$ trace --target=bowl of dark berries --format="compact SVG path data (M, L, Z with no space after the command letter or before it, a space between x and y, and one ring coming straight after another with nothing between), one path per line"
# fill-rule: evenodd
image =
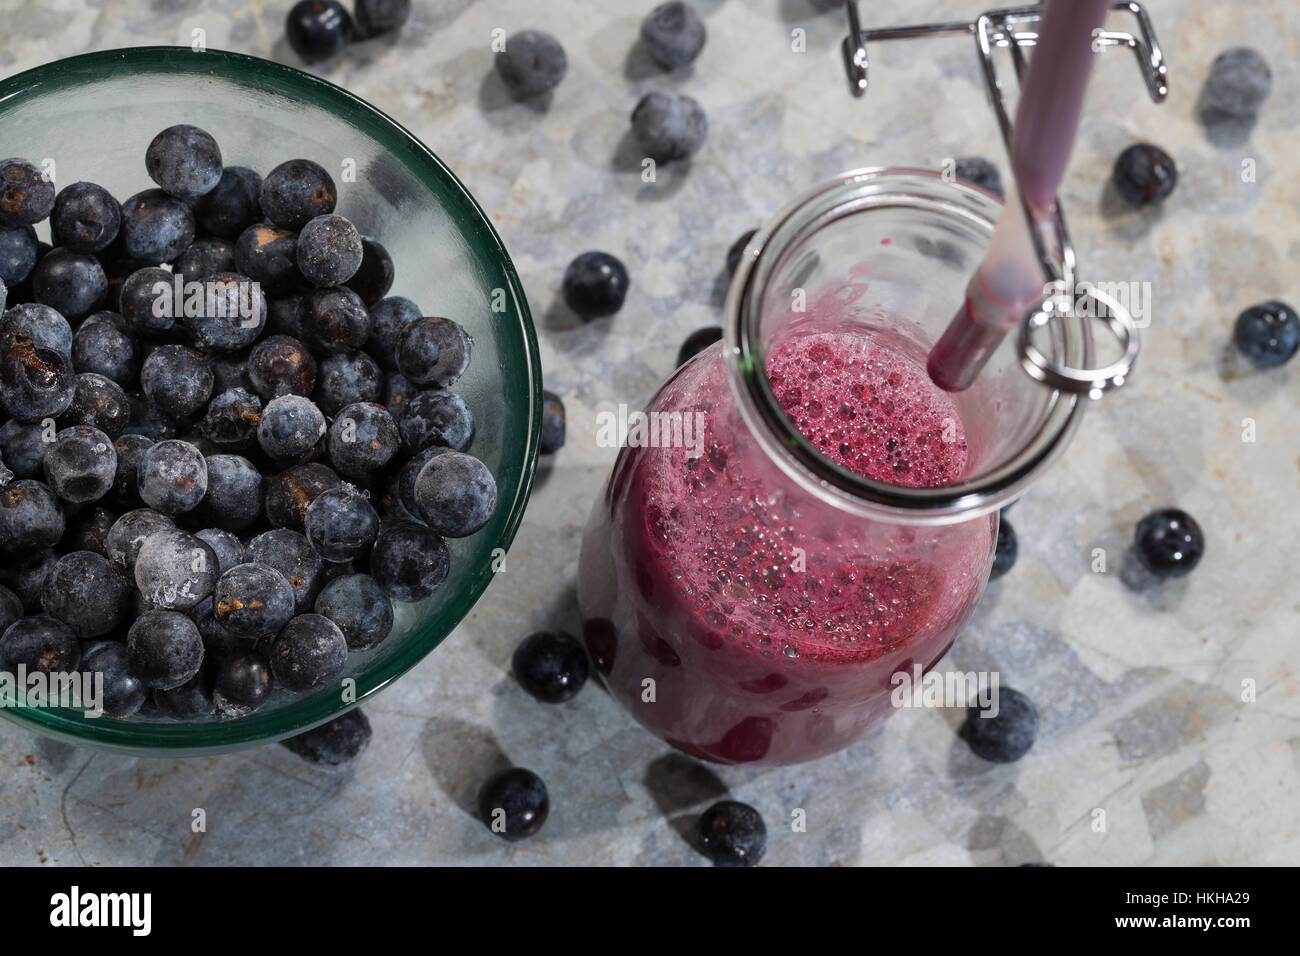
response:
M340 88L286 66L225 52L146 47L71 58L0 81L0 202L0 713L38 732L93 746L166 756L231 750L293 736L343 713L411 669L458 625L499 570L522 515L535 469L541 406L540 373L532 321L510 258L480 207L447 167L400 125Z

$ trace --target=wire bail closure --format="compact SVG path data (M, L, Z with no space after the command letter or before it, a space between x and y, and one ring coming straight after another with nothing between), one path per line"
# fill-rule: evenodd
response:
M1026 62L1024 48L1036 45L1037 33L1031 30L1042 14L1038 6L1019 6L988 11L972 21L956 21L862 30L857 0L844 0L850 33L841 42L844 65L852 96L863 97L869 86L868 42L959 35L974 37L989 101L997 119L1007 155L1011 154L1012 122L1003 97L993 53L997 49L1009 49L1018 83L1022 80ZM1138 327L1129 309L1108 293L1090 287L1082 297L1093 304L1088 314L1102 318L1118 342L1121 357L1107 366L1081 368L1054 363L1034 343L1035 332L1075 313L1060 305L1060 297L1047 295L1027 313L1019 328L1017 347L1022 367L1031 377L1055 389L1096 399L1127 382L1139 351ZM1098 52L1108 47L1127 47L1134 53L1151 99L1158 104L1168 96L1167 68L1147 11L1137 0L1116 0L1109 9L1133 16L1137 32L1097 30L1092 43ZM1038 228L1022 196L1020 201L1045 279L1045 288L1076 289L1077 260L1058 197L1046 237ZM1094 356L1090 322L1083 322L1084 362L1090 366Z

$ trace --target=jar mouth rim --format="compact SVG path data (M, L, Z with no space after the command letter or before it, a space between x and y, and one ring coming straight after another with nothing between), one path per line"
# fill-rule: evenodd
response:
M961 219L991 231L1003 204L1000 197L972 185L947 179L933 170L904 167L868 167L845 172L810 189L784 208L751 238L729 286L724 307L724 346L731 387L745 420L768 452L784 471L811 492L865 517L915 524L943 524L970 519L1000 509L1020 496L1067 446L1086 405L1080 396L1039 385L1050 393L1041 425L1034 435L995 464L959 482L935 487L907 487L881 482L851 470L830 459L796 428L780 405L767 378L759 321L765 288L764 267L815 229L866 210L902 205ZM1065 345L1091 353L1091 333L1086 319L1064 329ZM861 189L871 190L865 197L854 195Z

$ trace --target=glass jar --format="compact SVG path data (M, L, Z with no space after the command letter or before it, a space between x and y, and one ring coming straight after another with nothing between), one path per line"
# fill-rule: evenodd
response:
M1023 492L1067 443L1084 405L1078 397L1045 387L1025 374L1010 336L971 389L950 395L934 388L924 374L926 354L954 313L992 232L1001 201L980 189L918 169L872 169L850 172L802 196L752 241L732 282L725 309L725 338L676 371L632 425L584 536L578 585L585 639L595 666L613 695L649 730L688 754L724 763L788 764L834 753L879 725L893 710L894 674L929 670L944 656L971 615L987 581L996 543L999 509ZM1087 322L1051 324L1051 358L1079 363L1092 354Z

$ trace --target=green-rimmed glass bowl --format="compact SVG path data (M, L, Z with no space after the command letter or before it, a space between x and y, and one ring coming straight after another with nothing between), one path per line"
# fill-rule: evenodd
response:
M300 697L277 690L269 703L243 719L183 723L161 718L91 718L70 709L0 707L0 713L36 731L76 744L161 756L229 751L282 739L335 717L398 678L438 645L465 616L493 578L520 522L535 472L541 402L541 376L532 321L513 264L487 217L460 181L427 147L391 118L337 86L289 67L244 55L166 47L117 50L65 59L0 81L0 153L52 164L57 187L84 180L100 183L121 199L153 185L145 175L144 152L155 133L178 122L201 126L218 138L226 165L246 165L264 174L286 159L312 158L332 173L340 189L339 212L385 245L395 259L397 279L391 294L412 298L426 314L450 317L464 325L476 339L471 368L455 388L472 407L478 430L472 451L493 470L499 489L499 505L489 525L470 538L450 541L452 572L435 596L417 605L398 604L394 632L373 651L350 654L343 682ZM48 223L37 229L48 240Z

